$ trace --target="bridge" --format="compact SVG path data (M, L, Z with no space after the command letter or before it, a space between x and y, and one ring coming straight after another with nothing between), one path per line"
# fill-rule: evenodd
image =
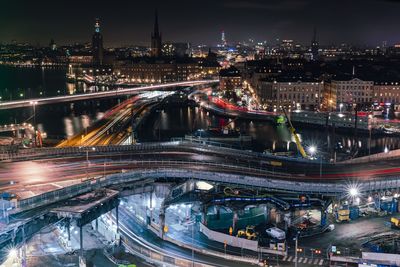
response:
M356 186L360 193L367 194L379 191L400 189L400 163L397 157L373 161L368 164L350 162L338 164L322 163L323 175L319 174L320 163L309 160L278 157L224 147L220 147L204 142L182 140L173 142L155 143L145 143L136 145L24 149L1 152L2 167L0 171L0 190L19 195L17 203L19 210L25 210L55 202L87 192L96 188L129 183L149 179L156 180L160 178L171 180L181 179L183 180L192 179L208 181L215 183L240 185L244 187L261 188L276 192L301 193L330 196L341 198L347 194L350 187ZM276 166L276 162L280 162L282 166Z
M5 132L16 131L28 129L33 129L33 128L32 124L28 123L23 123L21 124L16 124L0 125L0 132Z
M160 142L125 145L78 147L20 149L0 150L0 190L18 195L15 209L8 212L14 217L24 214L30 219L23 224L14 222L1 230L3 236L15 243L23 239L24 233L34 234L34 226L41 222L40 226L55 222L57 218L49 215L53 205L60 205L63 201L94 192L104 188L123 190L127 189L140 192L140 187L144 190L146 186L161 180L165 182L180 182L206 181L213 184L233 185L279 193L300 194L338 198L345 197L351 188L356 187L360 194L367 196L376 192L400 189L400 164L398 152L385 157L366 158L355 162L343 162L339 164L323 163L324 174L319 176L320 163L310 160L280 157L236 149L226 145L194 139L188 140L181 139L169 142ZM130 231L127 227L128 220L124 217L120 223L120 231L123 237ZM90 219L97 214L88 213ZM107 211L114 206L105 206ZM121 216L127 216L122 211ZM241 262L242 266L248 266ZM118 225L118 214L116 220Z
M152 85L139 87L127 88L118 88L113 90L97 92L93 92L82 94L71 95L50 97L44 98L39 98L22 100L12 101L0 102L0 110L7 109L19 108L24 107L30 107L39 105L60 103L64 102L79 101L84 100L101 98L114 97L124 95L130 95L135 94L142 91L157 90L164 90L170 88L185 86L192 86L213 84L219 82L219 80L197 80L193 81L189 81L169 83Z

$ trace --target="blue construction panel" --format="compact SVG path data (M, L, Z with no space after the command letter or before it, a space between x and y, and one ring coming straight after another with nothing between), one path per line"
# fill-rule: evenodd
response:
M354 220L359 218L359 207L355 206L350 206L352 207L349 207L350 214L349 215L350 219L353 220Z

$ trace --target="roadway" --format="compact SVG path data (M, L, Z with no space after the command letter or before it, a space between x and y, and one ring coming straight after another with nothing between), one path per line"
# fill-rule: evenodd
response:
M105 113L103 117L85 130L84 133L79 133L71 138L62 142L56 146L60 148L75 146L94 146L119 145L126 141L135 129L133 123L137 119L140 121L144 114L150 112L152 108L156 106L164 99L174 92L164 92L154 91L152 92L143 93L128 99Z
M271 157L254 154L253 158L246 153L236 150L215 148L207 146L192 144L184 144L182 145L173 145L156 148L141 149L109 152L102 152L100 147L94 150L88 148L76 149L80 152L38 159L33 156L25 160L9 162L3 162L0 166L0 190L9 190L18 188L22 186L43 184L100 176L106 174L126 172L132 170L165 168L176 169L199 170L220 173L242 174L251 176L294 181L337 182L352 179L359 181L365 181L377 179L395 178L400 176L400 161L395 159L365 164L349 164L345 165L323 164L321 177L319 174L321 165L314 161L282 161L282 166L271 166ZM137 145L131 147L141 147Z
M139 87L127 88L118 88L114 90L87 93L83 94L50 97L44 98L27 99L23 100L12 101L0 102L0 110L4 109L8 109L25 107L29 107L39 105L60 103L64 102L68 102L111 97L136 94L139 92L147 91L160 90L164 90L170 88L185 86L189 86L204 85L216 83L220 80L196 80L194 81L189 81L169 83L152 85Z
M123 207L119 207L119 217L120 229L124 237L132 241L145 243L148 248L175 258L183 258L188 260L192 260L195 262L208 264L212 266L223 266L240 267L255 266L248 263L229 260L213 256L198 253L198 252L183 248L179 246L161 239L151 231L145 228L137 222L136 217Z

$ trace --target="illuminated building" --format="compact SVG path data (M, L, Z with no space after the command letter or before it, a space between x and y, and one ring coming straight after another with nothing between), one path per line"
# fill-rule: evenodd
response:
M190 53L190 47L191 47L190 43L178 43L166 42L162 44L162 55L168 57L181 57L188 56Z
M165 83L179 81L185 81L199 79L199 68L198 63L191 58L188 57L184 58L152 58L145 57L143 58L135 58L119 67L118 72L127 77L131 82L144 83Z
M233 90L237 88L241 88L242 86L242 79L240 71L236 68L232 66L231 67L223 69L221 69L219 74L220 82L220 89L223 90Z
M260 81L255 89L257 95L262 104L267 106L269 110L279 110L282 106L289 110L301 110L314 110L318 109L322 101L322 93L324 89L324 83L311 77L303 78L305 77L278 77L276 78L271 78L263 79Z
M98 19L96 19L95 26L95 31L92 38L92 44L93 64L96 65L102 65L103 63L104 52L103 49L103 37L101 33L100 32L100 20Z
M365 81L355 77L351 76L345 76L341 77L336 77L330 81L325 83L324 94L323 106L324 110L330 111L341 110L340 105L344 106L345 111L355 105L364 105L368 103L372 103L372 98L374 85L374 81Z
M373 102L378 104L382 106L385 105L392 105L390 104L399 105L400 103L400 83L398 82L378 82L374 84L373 91Z
M69 64L76 65L80 65L84 64L88 65L92 63L93 61L93 55L89 53L85 52L71 52L71 53L68 58Z
M201 77L212 78L219 75L219 73L221 69L221 65L218 63L217 58L217 54L212 52L210 48L208 54L205 58L200 58L198 62L201 74Z
M317 35L316 28L314 28L313 38L311 44L311 60L315 61L319 59L319 44L317 40Z
M222 45L223 47L227 46L227 41L226 40L225 33L222 29L221 35L221 39Z

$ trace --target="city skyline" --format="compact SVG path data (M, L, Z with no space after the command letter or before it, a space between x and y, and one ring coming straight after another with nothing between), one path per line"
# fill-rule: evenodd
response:
M13 0L2 2L0 12L0 85L0 265L4 267L125 266L329 267L333 266L400 267L400 33L399 0L166 0L141 1Z
M309 45L313 36L313 28L317 27L319 43L327 45L345 43L356 44L379 45L385 40L389 45L399 42L400 30L396 26L400 21L395 11L400 2L391 0L374 0L345 2L340 0L333 3L310 0L295 1L289 0L268 2L255 0L239 1L202 1L200 5L194 2L186 3L179 0L166 4L161 1L154 1L147 3L131 3L119 0L112 6L104 6L92 1L81 3L75 0L58 2L57 6L46 0L34 4L24 0L4 3L0 20L1 25L9 25L0 29L0 42L7 43L12 41L48 44L50 39L54 39L58 44L70 44L76 42L89 42L92 31L93 19L101 18L105 47L114 47L133 44L148 46L150 33L152 29L154 9L159 9L160 29L164 40L180 42L185 41L197 44L217 45L220 41L221 31L225 32L227 41L231 43L252 39L256 41L266 41L273 45L277 39L292 39L300 43ZM379 25L373 17L383 12L386 17L380 18Z

